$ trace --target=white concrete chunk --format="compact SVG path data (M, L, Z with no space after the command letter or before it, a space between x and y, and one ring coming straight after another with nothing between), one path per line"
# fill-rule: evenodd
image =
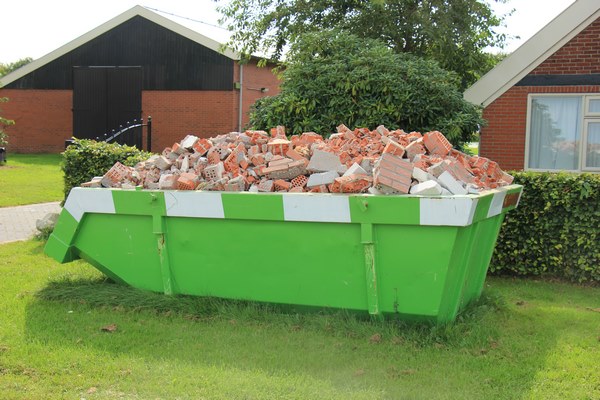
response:
M445 171L438 178L439 183L453 194L456 195L466 195L468 192L466 188L462 186L462 184L453 177L449 172Z
M181 168L180 168L182 172L187 172L189 168L189 160L187 156L184 156L181 163Z
M353 174L370 175L369 173L358 164L356 163L355 163L342 175L345 176L351 175Z
M315 187L322 185L325 185L333 183L335 179L339 177L339 174L335 171L327 171L329 172L315 173L310 175L306 186L310 188Z
M425 182L429 180L428 173L417 167L414 167L413 170L412 177L417 180L421 183Z
M161 170L165 170L169 168L172 164L170 160L163 156L158 156L157 159L154 160L154 165Z
M376 188L372 186L373 187L368 188L368 193L375 195L381 195L385 194Z
M442 194L442 188L439 183L432 180L429 180L418 184L410 188L410 194L421 195L432 195L436 196Z
M445 167L447 166L446 159L435 164L428 168L428 172L433 175L433 176L438 177L445 171L446 171Z
M188 135L181 141L180 146L183 148L187 149L191 149L193 146L199 139L197 136L193 135Z

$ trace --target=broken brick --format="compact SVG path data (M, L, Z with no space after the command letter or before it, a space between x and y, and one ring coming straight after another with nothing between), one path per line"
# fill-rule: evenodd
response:
M416 140L408 144L405 148L406 154L408 159L411 160L417 155L420 154L425 154L426 150L421 140Z
M298 187L303 188L307 185L308 179L305 175L300 175L291 180L292 187Z
M189 135L171 147L165 148L161 155L154 155L134 168L127 167L119 174L120 165L116 165L103 176L104 184L112 187L133 188L139 185L149 189L214 190L241 191L299 191L350 193L367 192L375 194L424 193L431 196L438 192L436 184L442 183L441 194L476 193L482 190L510 184L513 179L494 162L483 157L470 156L452 148L450 142L437 130L422 135L418 132L407 133L400 129L390 131L382 125L372 131L367 128L350 129L342 124L336 133L326 140L314 132L306 132L286 139L284 126L273 128L270 136L264 131L231 132L207 139ZM99 182L90 182L83 185L90 186Z
M398 143L390 139L384 148L383 153L389 153L396 156L401 157L403 156L405 152L405 148Z
M438 131L431 131L423 135L423 142L425 146L430 153L445 156L449 153L452 148L452 146L445 136Z
M183 173L177 178L176 185L176 189L179 190L193 190L196 188L197 184L196 175L192 173Z
M292 184L282 179L278 179L278 180L273 181L274 189L277 191L288 191L292 186Z
M132 175L133 168L126 166L119 162L116 162L106 173L101 180L102 186L107 187L119 187L122 181L123 181Z
M197 141L196 142L193 146L194 151L201 155L202 156L204 156L212 146L212 145L207 139L203 138L202 138Z
M368 175L354 174L338 177L334 181L329 187L329 191L332 193L360 193L365 191L372 185L372 180Z
M272 192L274 188L274 184L273 180L265 180L258 183L258 191L261 192Z
M270 152L274 155L284 155L290 150L291 146L291 142L285 139L277 138L275 138L267 143L267 147L269 152Z
M409 162L388 153L382 155L374 170L374 185L383 192L390 193L396 192L401 193L408 193L409 191L412 180L413 165Z

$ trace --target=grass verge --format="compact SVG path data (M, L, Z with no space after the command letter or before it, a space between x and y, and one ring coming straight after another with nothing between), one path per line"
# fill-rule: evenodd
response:
M60 265L42 254L42 243L33 241L0 245L0 391L3 399L66 399L379 399L600 399L600 377L597 372L600 355L600 288L582 287L560 283L493 278L488 280L482 300L460 317L456 324L443 327L407 324L396 321L377 322L359 315L337 312L297 314L282 308L261 304L189 297L170 297L141 291L106 281L97 271L84 262Z
M0 187L2 191L0 198L0 207L5 207L63 200L63 179L60 164L63 157L59 154L9 154L8 162L0 165Z

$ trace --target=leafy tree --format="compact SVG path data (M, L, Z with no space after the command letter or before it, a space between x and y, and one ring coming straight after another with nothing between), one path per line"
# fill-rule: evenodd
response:
M0 77L1 77L8 74L13 71L33 61L33 59L29 57L25 57L27 58L19 59L18 61L10 63L0 63Z
M0 77L1 77L31 62L33 59L28 57L17 61L12 63L0 63ZM15 121L4 118L0 115L0 146L4 146L8 144L8 135L4 132L4 128L15 123L13 122ZM8 98L4 97L0 97L0 103L7 102Z
M406 52L436 60L442 68L457 72L461 78L461 88L467 87L493 66L494 57L484 51L487 46L504 46L506 36L495 30L503 24L503 17L496 16L486 0L251 0L233 0L219 8L223 21L233 33L230 46L245 54L263 53L274 59L279 59L287 46L309 32L318 32L324 29L337 28L364 38L380 39L397 52ZM503 3L509 0L493 0Z
M281 93L275 96L263 98L255 104L250 119L250 125L257 129L264 129L278 125L285 125L292 134L311 131L326 135L335 131L336 125L343 123L350 127L374 127L383 123L387 128L422 131L441 130L455 145L469 141L482 122L479 108L464 100L458 86L457 74L441 69L436 62L407 54L394 52L385 44L377 40L360 38L351 34L332 31L324 32L307 34L293 45L289 53L289 60L282 74Z
M1 116L0 117L0 146L4 146L8 144L8 135L4 132L4 128L7 126L15 124L13 120L6 119ZM8 98L4 97L0 97L0 103L2 103L8 101Z

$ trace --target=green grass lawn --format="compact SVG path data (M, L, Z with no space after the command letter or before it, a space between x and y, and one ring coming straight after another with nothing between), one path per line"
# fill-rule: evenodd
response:
M295 314L273 307L249 303L166 296L143 292L105 281L99 273L83 261L61 265L43 255L41 242L33 241L0 245L0 399L410 399L600 399L600 288L528 280L488 279L482 300L463 315L454 326L440 327L408 325L393 321L380 322L342 313Z
M0 207L14 206L55 201L63 200L63 176L59 165L62 159L61 154L8 154L8 162L0 165Z
M467 146L467 150L473 155L478 155L479 153L479 142L476 142L472 143L468 143Z

